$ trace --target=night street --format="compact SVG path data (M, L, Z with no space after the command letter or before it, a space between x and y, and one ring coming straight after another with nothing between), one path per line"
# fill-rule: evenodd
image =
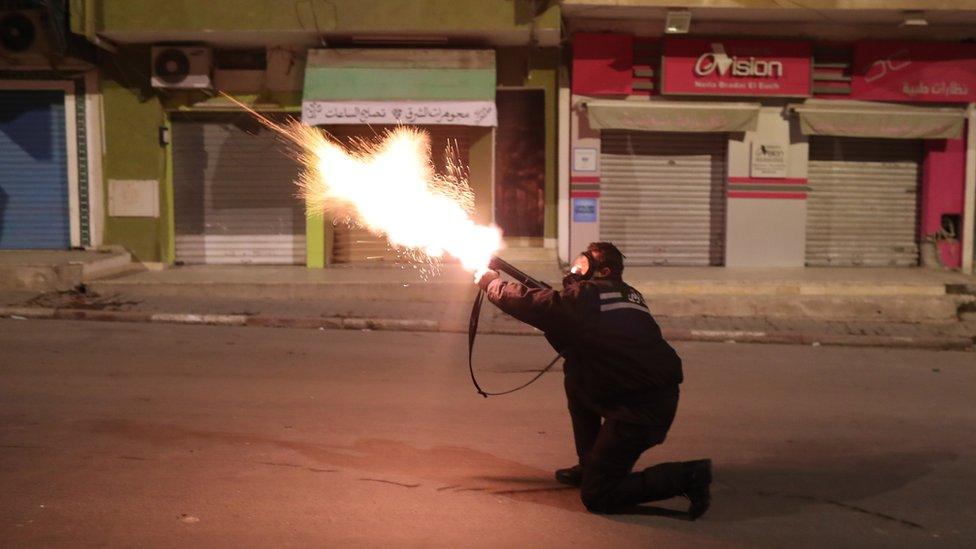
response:
M677 344L687 372L677 419L666 444L647 453L640 463L710 457L715 461L714 506L696 523L682 516L688 502L677 499L646 507L643 515L600 516L586 513L575 490L554 483L551 471L575 460L559 371L519 394L484 400L471 388L466 367L466 339L462 334L207 327L117 323L1 320L0 337L0 545L5 546L470 546L601 547L704 546L970 546L975 535L976 377L973 353L860 348L692 343ZM552 356L541 337L482 336L476 357L485 385L497 391L519 384Z

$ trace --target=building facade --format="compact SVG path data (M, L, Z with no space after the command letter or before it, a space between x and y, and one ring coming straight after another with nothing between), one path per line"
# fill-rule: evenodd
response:
M281 3L256 0L215 2L103 1L65 1L59 25L38 24L51 16L50 2L5 2L0 18L29 17L38 31L49 27L84 44L69 64L35 44L10 67L0 55L1 122L6 138L25 143L42 138L58 145L53 150L5 147L0 166L11 195L5 202L1 246L59 249L109 244L124 246L141 262L162 264L229 263L325 265L336 262L384 261L393 259L385 242L338 220L306 216L293 184L299 168L291 152L219 91L274 119L296 118L322 127L341 140L375 139L395 124L420 126L429 132L436 164L448 148L467 166L476 195L475 214L479 221L497 223L506 230L507 245L554 250L556 241L556 98L561 18L555 2L357 1L302 2L283 10ZM46 181L44 191L17 171L22 165ZM32 225L39 215L43 216L42 231Z
M276 120L299 118L347 142L374 139L393 124L418 125L430 133L436 162L447 149L469 168L477 221L500 225L508 246L540 251L532 257L569 259L590 240L614 240L636 265L792 266L941 266L972 270L976 140L970 137L976 92L976 1L946 6L908 1L886 10L867 0L805 2L802 8L761 1L542 0L342 0L299 2L291 10L269 1L71 0L63 3L20 0L0 6L0 249L124 246L140 261L162 265L232 263L321 265L396 260L384 241L337 219L307 218L292 183L299 169L291 152L220 91Z
M88 246L100 242L104 224L101 186L98 75L95 65L84 59L85 43L71 38L68 29L67 7L45 2L20 1L0 3L0 249L63 249Z
M568 122L568 196L562 218L568 230L564 253L598 239L618 242L632 265L720 265L740 267L861 266L971 265L972 205L966 206L967 176L972 194L973 153L966 140L969 105L976 101L976 48L969 42L925 39L932 34L898 22L905 12L877 10L874 16L840 10L753 10L748 20L727 9L665 8L654 2L612 3L571 1L563 4L573 51L570 95L561 107ZM691 18L683 33L666 33L669 14ZM844 19L843 35L821 17ZM953 27L939 38L963 37L968 30Z

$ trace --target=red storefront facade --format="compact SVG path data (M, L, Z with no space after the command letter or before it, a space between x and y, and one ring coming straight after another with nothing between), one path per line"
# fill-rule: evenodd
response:
M589 240L610 239L624 243L624 253L645 265L806 266L962 266L966 239L965 199L967 162L974 162L972 147L966 147L967 104L976 102L976 44L864 40L845 43L774 39L642 37L626 33L574 33L572 40L569 158L569 247L575 249Z

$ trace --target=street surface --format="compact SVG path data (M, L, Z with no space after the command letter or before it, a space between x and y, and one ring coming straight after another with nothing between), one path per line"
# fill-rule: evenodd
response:
M471 388L466 367L466 338L463 334L295 330L85 322L0 320L0 546L261 546L754 547L973 547L976 533L976 354L963 352L679 342L686 375L678 416L667 443L646 453L640 464L707 457L716 462L713 509L697 523L684 519L685 499L655 503L639 515L598 516L586 513L575 491L551 481L552 469L573 463L571 435L558 371L518 394L484 400ZM475 357L487 389L501 390L521 383L553 355L539 336L483 336Z

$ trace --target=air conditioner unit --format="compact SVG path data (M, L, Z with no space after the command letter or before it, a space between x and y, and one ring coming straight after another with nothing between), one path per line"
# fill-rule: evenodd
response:
M47 55L53 53L50 24L45 13L34 10L20 10L6 11L0 10L0 56L20 59Z
M211 75L212 61L212 50L206 47L194 46L155 46L151 48L152 66L151 86L159 88L177 88L208 89L212 87Z

